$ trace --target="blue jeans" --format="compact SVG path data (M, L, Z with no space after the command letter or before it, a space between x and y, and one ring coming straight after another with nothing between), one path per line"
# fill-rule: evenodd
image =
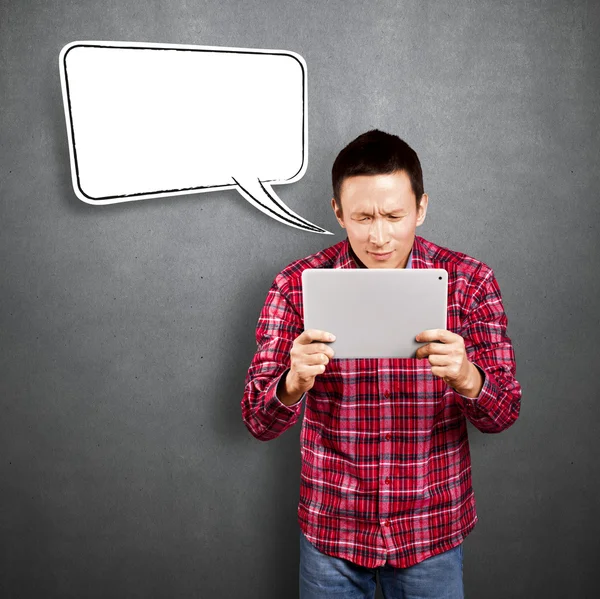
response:
M464 599L462 570L463 556L462 544L452 549L429 558L411 567L405 568L395 568L385 565L378 568L365 568L346 560L329 556L318 551L300 531L300 599L326 599L330 598L347 599L371 599L375 598L376 582L376 573L379 572L379 578L384 599Z

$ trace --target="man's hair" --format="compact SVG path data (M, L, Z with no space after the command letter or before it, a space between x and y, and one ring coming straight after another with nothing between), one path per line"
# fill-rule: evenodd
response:
M341 208L340 193L344 180L352 176L388 174L400 171L405 171L410 179L412 190L416 197L417 208L424 193L422 169L419 159L415 151L404 141L397 136L374 129L359 136L347 145L338 155L332 167L332 174L333 196L337 204Z

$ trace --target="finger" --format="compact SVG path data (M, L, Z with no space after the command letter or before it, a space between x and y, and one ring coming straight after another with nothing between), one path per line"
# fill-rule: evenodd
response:
M425 358L431 355L448 355L454 351L454 347L452 345L434 342L432 342L418 348L416 355L417 359Z
M448 373L447 374L447 369L444 367L436 366L432 366L431 371L434 376L445 379Z
M315 353L313 354L307 354L303 356L302 363L308 365L328 364L330 360L328 356L324 353Z
M451 343L455 338L460 336L447 330L443 329L430 329L424 331L420 333L416 336L416 341L421 342L429 342L438 341L442 343Z
M335 340L335 335L325 331L314 329L307 329L296 338L296 341L301 344L307 344L312 343L316 341L323 342L331 342Z
M291 352L291 364L297 369L307 365L328 364L330 359L326 352L320 352L308 353L302 349L295 348ZM306 348L308 346L299 346L302 348Z
M306 364L301 367L297 369L297 373L300 378L304 380L308 380L324 372L326 368L326 364L322 364L306 365Z
M335 353L333 349L329 346L319 342L316 342L303 346L303 351L307 354L321 353L325 353L329 358L333 357Z
M432 367L448 367L450 363L446 355L441 355L433 354L428 356L428 360Z

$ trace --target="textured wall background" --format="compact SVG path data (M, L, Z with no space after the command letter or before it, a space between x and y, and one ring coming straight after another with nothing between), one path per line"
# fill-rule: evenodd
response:
M502 289L524 394L520 421L497 437L470 430L480 522L465 544L465 586L470 598L593 597L600 544L597 513L599 436L599 241L600 8L593 0L340 1L184 1L0 0L0 253L0 594L4 597L242 597L266 599L297 596L299 449L299 426L266 445L253 439L242 425L239 406L245 373L255 348L254 325L273 276L288 263L343 238L329 206L331 164L340 148L362 131L375 127L400 134L422 158L430 207L421 236L472 255L493 266ZM304 180L275 189L292 209L338 235L326 237L300 232L265 217L232 191L93 207L78 201L72 191L58 68L58 52L68 41L90 39L286 49L300 53L308 64L309 164Z

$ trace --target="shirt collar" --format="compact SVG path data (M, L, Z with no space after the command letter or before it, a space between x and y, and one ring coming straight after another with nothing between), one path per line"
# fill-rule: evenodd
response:
M429 252L422 238L418 236L415 236L410 258L411 258L411 268L415 269L420 268L433 268L434 264Z
M333 268L358 268L352 256L350 245L347 237L342 243L339 253L334 263Z

